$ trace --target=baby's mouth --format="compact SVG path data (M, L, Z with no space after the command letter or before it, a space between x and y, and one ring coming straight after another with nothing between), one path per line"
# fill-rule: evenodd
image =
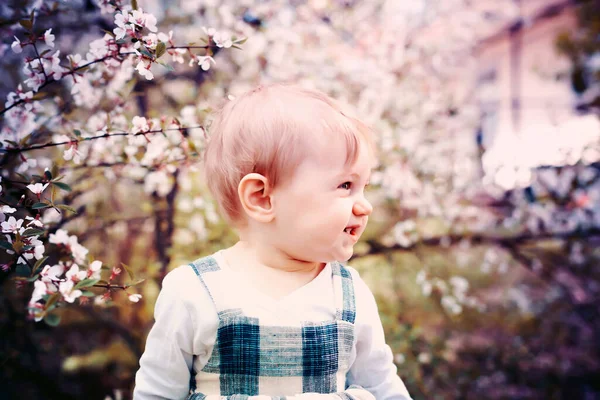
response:
M346 227L343 231L348 234L352 236L356 236L358 230L358 226L349 226L351 227Z

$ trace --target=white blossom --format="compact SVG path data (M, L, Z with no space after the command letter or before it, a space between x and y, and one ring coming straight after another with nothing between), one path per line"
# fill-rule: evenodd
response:
M217 47L222 48L230 48L233 44L233 43L230 37L222 33L216 32L213 36L213 40L217 46Z
M211 62L214 66L216 64L215 60L212 57L208 56L201 56L203 57L198 57L198 62L197 60L198 65L203 69L201 70L207 71L211 68Z
M75 236L71 236L69 245L74 258L76 262L80 263L84 263L88 252L90 251L77 242L77 237Z
M447 310L453 314L456 315L461 313L462 311L462 307L453 296L449 296L447 295L442 297L441 302L442 306Z
M100 279L101 268L102 266L102 261L96 260L89 265L89 270L88 275L89 273L89 278L94 279Z
M450 284L453 286L455 291L461 292L465 292L469 287L469 283L464 277L454 276L449 279Z
M37 184L31 184L26 186L30 191L37 195L39 195L47 188L49 184L48 183L44 184L40 183L35 183Z
M34 283L34 288L30 302L29 300L30 305L37 302L42 299L43 295L47 294L47 289L46 285L43 281L37 280Z
M23 223L22 219L17 220L15 217L11 216L8 220L1 223L2 231L5 233L12 233L18 231L21 227Z
M135 116L134 116L132 120L132 124L131 133L135 135L136 134L142 132L146 132L150 130L150 129L149 125L145 117ZM140 139L145 141L145 139Z
M54 46L55 35L51 34L52 28L49 28L44 34L44 40L46 44L48 46L53 48Z
M69 243L69 237L68 232L62 229L58 229L55 233L51 233L49 236L49 242L53 244L65 244L65 245Z
M72 160L74 164L80 164L81 162L82 156L81 152L77 149L75 145L71 145L64 151L63 156L64 160L68 161Z
M40 275L40 279L45 282L59 281L61 277L65 270L65 266L61 263L60 263L53 266L47 265L43 268Z
M16 212L16 209L11 207L7 205L2 205L4 206L0 206L0 212L6 214L8 214Z
M129 295L129 300L134 303L140 302L139 301L142 297L142 295L140 294L133 294Z
M417 358L419 362L423 364L427 364L431 362L431 355L428 353L423 352L419 354Z
M152 80L154 77L153 73L150 71L150 67L152 63L148 60L142 59L137 65L135 68L139 73L141 75L147 79L148 80Z
M77 264L73 264L66 274L66 279L68 280L72 280L76 282L86 278L87 274L87 272L82 270L79 270L79 266Z
M36 218L34 218L30 216L26 216L25 219L29 221L27 224L28 227L34 225L32 226L42 227L44 226L42 222Z
M11 49L16 53L21 53L22 51L22 47L21 43L17 37L15 36L14 35L15 40L11 45Z
M60 292L63 296L66 302L72 303L79 297L83 294L81 290L78 289L74 290L75 282L71 280L67 280L59 283L59 289Z

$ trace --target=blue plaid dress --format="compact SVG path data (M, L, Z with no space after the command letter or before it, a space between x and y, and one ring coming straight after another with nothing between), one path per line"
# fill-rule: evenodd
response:
M218 313L219 323L215 345L207 364L200 370L192 370L190 400L204 399L208 396L218 396L222 399L246 399L250 396L269 396L273 399L283 399L287 396L303 393L339 393L341 398L351 398L341 393L346 389L346 374L350 367L350 355L354 341L355 301L351 272L339 263L331 263L332 282L336 307L336 317L330 321L302 322L297 326L282 326L262 325L258 318L246 316L240 308L232 308L222 288L227 287L223 271L211 255L189 264L199 278L211 297Z

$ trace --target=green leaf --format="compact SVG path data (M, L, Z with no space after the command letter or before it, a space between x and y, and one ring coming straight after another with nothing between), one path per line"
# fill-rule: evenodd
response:
M101 29L101 31L107 34L113 38L115 38L115 34L111 31L103 29Z
M37 236L42 235L46 232L43 230L31 228L29 228L25 230L22 235L24 237Z
M24 174L18 173L15 174L23 180L26 181L31 182L31 178L28 176Z
M36 262L33 269L32 273L35 273L37 269L41 267L41 265L50 257L46 256Z
M41 209L50 207L50 205L46 203L39 202L32 205L32 209Z
M58 301L61 296L60 292L56 292L50 296L46 302L46 308L48 308L52 306Z
M126 285L130 287L133 286L137 285L145 281L145 279L138 279L132 282L126 283Z
M7 250L12 250L14 251L13 245L9 242L2 240L0 240L0 247L1 247Z
M231 48L236 48L234 49L242 50L242 48L237 45L232 45Z
M131 3L131 5L133 10L137 10L138 8L137 0L132 0Z
M72 188L68 185L64 183L60 182L57 182L53 181L52 184L58 187L63 190L70 192L72 191Z
M32 21L24 19L19 21L19 24L25 28L26 30L31 31L32 29L33 24Z
M131 268L127 265L123 263L121 263L121 265L126 271L130 278L130 279L134 280L135 278L135 276Z
M32 282L36 281L39 277L40 276L39 274L35 274L35 275L31 277L26 279L26 281L31 282Z
M41 100L47 97L47 94L42 92L38 92L34 94L32 98L34 100Z
M157 43L156 50L156 57L159 58L166 52L166 44L163 42L161 41Z
M159 60L156 62L166 68L169 72L173 72L174 70L174 68L169 64Z
M15 272L17 276L28 277L30 276L30 268L25 264L17 264L15 271Z
M58 177L54 180L58 180L61 178L57 175L59 175L59 168L57 164L54 164L51 169L52 175Z
M99 279L95 279L87 278L89 279L84 279L80 281L74 286L73 290L78 289L84 287L89 287L95 285L97 282L98 284Z
M63 210L71 212L75 214L77 214L77 212L74 208L67 205L61 204L63 205L57 205L56 207Z
M44 316L44 321L50 326L55 327L59 325L61 318L59 315L55 314L46 314L45 318Z
M77 129L76 130L75 128L74 133L77 137L81 137L81 131Z
M90 291L82 291L82 296L87 297L92 297L96 296L96 294Z
M241 38L238 42L237 39L234 43L238 45L241 45L245 43L248 39L247 37L242 39Z
M146 47L142 46L141 46L139 50L142 54L151 59L153 59L154 58L152 54L148 51Z

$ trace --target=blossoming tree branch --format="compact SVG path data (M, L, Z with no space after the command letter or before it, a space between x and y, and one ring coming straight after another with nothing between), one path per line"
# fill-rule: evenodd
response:
M245 41L211 28L199 32L199 44L177 45L172 31L166 33L158 31L156 17L133 4L104 0L99 3L103 13L111 16L115 27L101 38L91 41L86 55L76 54L61 55L59 50L54 50L56 37L51 28L38 32L37 18L45 8L31 10L29 17L19 20L11 50L23 57L23 72L25 79L8 95L1 115L3 119L0 134L0 166L17 165L12 174L0 176L0 217L2 232L0 246L10 259L2 264L2 274L15 276L18 284L34 286L28 306L30 316L37 321L44 319L49 325L59 324L59 318L53 310L68 303L85 303L106 304L116 290L127 291L130 302L138 302L141 297L133 288L144 280L137 278L126 264L110 266L97 259L79 242L78 237L59 227L68 219L77 218L77 210L66 203L83 194L77 190L75 166L90 168L109 165L128 166L149 171L144 180L148 192L159 191L166 195L163 184L175 170L175 163L189 163L196 158L204 136L203 125L181 123L179 116L164 115L158 118L148 118L136 115L129 119L125 117L128 109L125 93L131 91L137 80L154 80L156 67L172 72L171 63L185 64L207 71L216 64L213 56L222 49L238 48ZM69 117L65 111L75 107L92 111L86 125ZM63 161L60 166L50 158L56 150L61 152ZM110 102L110 107L102 107L100 102ZM120 279L125 269L129 279Z

